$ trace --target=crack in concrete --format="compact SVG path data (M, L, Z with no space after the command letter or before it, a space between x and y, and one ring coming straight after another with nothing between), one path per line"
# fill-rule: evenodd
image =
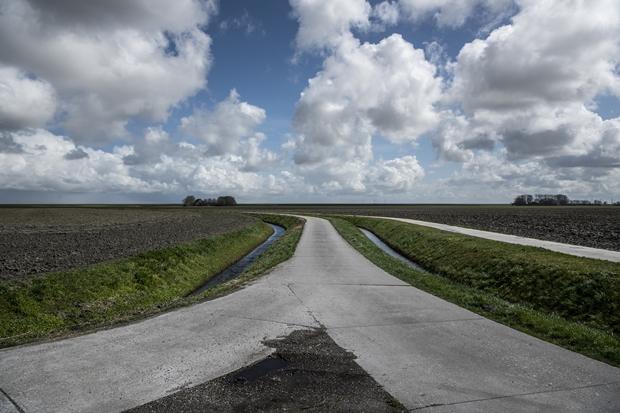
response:
M314 326L304 324L289 322L280 321L272 320L257 318L242 316L235 315L231 315L226 317L233 318L249 320L265 322L278 324L290 326L304 327L305 328L312 329L316 327Z
M19 413L25 413L25 412L14 399L9 396L9 395L4 389L0 388L0 393L2 393L6 398L16 409Z
M521 397L531 395L549 394L567 391L571 391L606 386L612 385L620 383L618 380L614 382L602 383L568 388L564 388L551 390L522 393L484 398L457 402L443 403L435 403L410 409L407 411L419 411L425 409L436 407L457 405L470 403L474 403L492 400L494 400Z
M436 324L454 322L458 322L473 321L484 320L484 317L477 317L475 318L469 318L455 319L435 321L428 321L410 322L396 323L374 324L360 325L342 326L328 327L327 330L340 329L358 328L381 327L398 326L413 325Z
M307 307L303 301L294 291L292 287L293 284L286 284L287 287L295 297L301 304L305 309L307 313L321 328L325 328L325 327L318 319L309 307Z

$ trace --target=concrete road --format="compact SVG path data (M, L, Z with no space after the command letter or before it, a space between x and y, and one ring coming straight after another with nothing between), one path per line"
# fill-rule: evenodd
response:
M345 242L326 220L309 218L294 257L248 287L224 297L130 325L60 341L0 351L0 410L12 411L8 396L25 412L115 411L135 406L219 376L264 357L269 350L260 341L287 334L296 329L323 325L338 345L355 353L359 364L409 409L446 412L511 411L519 412L620 411L620 370L531 337L496 323L407 285L373 265Z
M368 218L374 218L389 219L423 226L466 235L520 245L538 247L561 253L583 257L605 260L615 262L620 262L620 251L615 251L581 246L518 236L455 226L431 222L402 218L374 216L365 216Z

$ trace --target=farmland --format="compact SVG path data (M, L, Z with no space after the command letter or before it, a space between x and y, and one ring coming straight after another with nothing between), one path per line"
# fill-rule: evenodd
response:
M247 227L255 221L244 215L216 209L151 208L145 207L111 208L0 208L0 250L4 253L0 263L0 279L19 278L55 271L63 271L96 263L135 255L142 252L214 236Z
M605 206L579 207L559 207L555 206L519 207L504 205L358 205L335 204L310 205L268 205L255 206L254 209L260 208L301 212L316 212L332 214L348 214L381 216L407 218L509 234L590 247L620 251L620 207Z
M3 219L3 242L10 247L0 261L7 272L0 280L0 347L7 346L84 331L132 320L223 294L251 280L292 255L301 234L302 221L297 218L265 215L251 216L224 209L140 208L66 208L0 209ZM271 222L286 228L286 232L237 278L197 295L187 295L251 251L271 234L273 230L264 222ZM18 263L19 273L9 269L16 267L6 257Z

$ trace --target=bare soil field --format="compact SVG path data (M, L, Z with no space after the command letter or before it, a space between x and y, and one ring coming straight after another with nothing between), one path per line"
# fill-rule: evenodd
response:
M13 279L55 271L60 271L104 261L131 256L146 251L209 237L243 228L255 220L230 210L214 208L155 208L143 207L121 208L108 207L100 208L64 208L0 208L0 279Z
M589 206L553 207L538 206L532 207L523 207L495 205L268 205L263 205L252 208L295 211L310 211L323 213L368 215L407 218L515 235L584 246L620 251L620 207Z

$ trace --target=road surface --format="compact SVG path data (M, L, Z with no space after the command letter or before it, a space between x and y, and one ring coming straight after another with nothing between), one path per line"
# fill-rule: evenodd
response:
M136 406L222 375L262 358L270 351L261 342L301 328L324 326L337 344L358 356L357 362L409 409L427 412L538 411L554 412L620 411L620 370L513 330L407 285L376 267L345 242L326 220L309 217L298 247L292 258L246 288L221 298L171 312L133 324L59 341L0 350L0 410L11 411L9 397L25 412L116 411Z

